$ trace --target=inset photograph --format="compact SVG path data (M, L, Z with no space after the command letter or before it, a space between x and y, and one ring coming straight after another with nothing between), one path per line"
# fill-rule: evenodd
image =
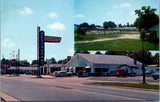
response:
M117 51L136 50L138 51L143 49L144 50L158 50L159 48L159 5L155 3L157 1L151 2L147 0L144 0L144 2L137 0L130 2L124 2L117 0L112 1L104 0L98 1L100 0L92 0L94 1L88 0L76 0L75 3L75 22L74 26L75 48L76 51L81 50L98 50Z

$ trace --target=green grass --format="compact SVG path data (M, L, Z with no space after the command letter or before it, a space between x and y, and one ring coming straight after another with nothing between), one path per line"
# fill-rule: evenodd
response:
M83 35L85 36L75 34L75 41L83 41L92 40L106 38L111 38L118 37L122 34L98 34L100 35L96 34L88 35Z
M142 50L142 42L141 40L131 39L119 39L117 40L103 41L99 42L85 43L75 43L75 50L80 50L78 51L85 50L100 50L115 51L124 51L129 50L127 51L132 50ZM144 43L144 50L155 50L154 44L146 41ZM157 43L156 48L157 51L159 49L159 45Z
M123 34L138 34L140 33L132 32L125 32L123 33L114 33L100 34L95 34L89 35L85 35L81 36L83 35L77 35L79 34L75 33L75 41L85 41L98 39L107 38L115 38L121 36Z
M127 83L113 82L93 82L88 84L92 84L101 85L106 85L119 86L129 87L140 88L150 89L154 89L159 90L159 85L146 84L140 83Z

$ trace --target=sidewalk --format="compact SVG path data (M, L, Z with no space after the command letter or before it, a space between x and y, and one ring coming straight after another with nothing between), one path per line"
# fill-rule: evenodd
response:
M9 101L14 101L19 102L20 100L14 97L9 95L2 92L1 91L1 96L4 100L8 102Z

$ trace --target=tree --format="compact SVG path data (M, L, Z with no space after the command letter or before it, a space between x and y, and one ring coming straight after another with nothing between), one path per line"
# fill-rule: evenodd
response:
M91 30L95 30L96 28L95 24L91 24L90 26L89 24L89 29Z
M113 28L118 26L114 23L115 22L109 21L109 22L105 21L103 24L104 29Z
M154 31L150 31L149 33L150 37L149 35L150 41L150 42L154 43L155 47L155 51L156 50L156 46L159 42L159 39L157 35L158 35L156 30L152 30Z
M143 60L143 56L142 55L143 51L107 51L106 50L105 55L125 55L130 57L134 59L134 58L138 61L142 62ZM144 51L145 58L144 59L144 63L145 65L152 64L153 64L153 55L152 57L151 52L147 51Z
M98 51L94 54L98 54L102 55L103 54L99 51Z
M127 22L127 27L130 27L129 22Z
M89 24L86 22L85 22L79 25L80 30L81 29L85 30L89 30Z
M106 50L105 55L128 55L129 52L127 51L107 51Z
M156 53L153 58L153 62L154 64L158 64L159 66L159 53Z
M136 25L137 29L138 27L140 32L142 27L141 22L142 24L141 18L136 18L135 23L134 21L134 25L135 27Z
M136 8L135 12L139 17L138 19L137 17L135 24L140 28L138 29L144 28L147 32L148 30L148 29L159 23L159 19L158 15L155 14L156 9L152 8L149 6L145 7L147 6L142 6L144 7L140 7L142 8L138 10Z
M53 57L50 59L52 63L53 64L57 63L54 57Z
M123 27L120 23L118 26L119 27Z
M26 60L22 60L21 62L20 60L20 64L25 65L30 65L30 63Z
M38 60L33 60L32 63L32 65L37 64L38 64Z
M132 27L134 27L134 24L129 25Z
M1 60L1 64L8 64L9 66L9 60L4 58Z
M78 35L83 35L81 36L85 35L85 30L81 28L78 28L76 31Z
M90 54L90 52L86 51L77 51L73 54L76 55L78 53Z

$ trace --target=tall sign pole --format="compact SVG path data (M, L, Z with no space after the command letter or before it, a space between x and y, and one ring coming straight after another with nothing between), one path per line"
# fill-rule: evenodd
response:
M38 60L37 69L37 77L40 78L41 76L40 77L41 72L40 74L41 70L40 71L41 68L40 67L44 65L45 50L45 43L44 45L45 42L54 43L59 43L61 41L61 37L49 36L45 36L45 32L42 30L40 30L40 27L37 27L37 62Z
M39 60L39 36L40 28L41 27L37 26L37 77L41 76L40 75L40 71Z

